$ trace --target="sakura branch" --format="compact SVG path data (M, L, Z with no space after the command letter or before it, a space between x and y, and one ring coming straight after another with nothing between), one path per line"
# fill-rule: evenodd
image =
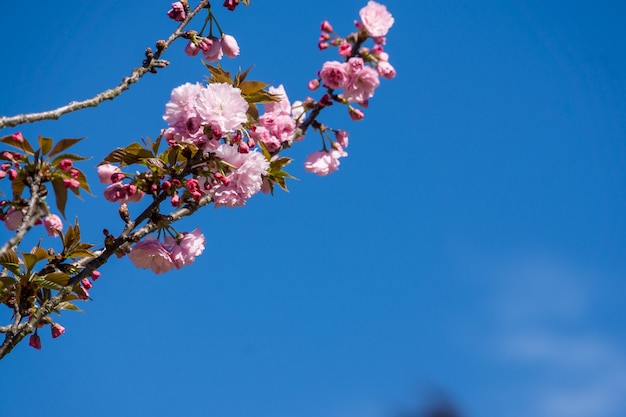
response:
M98 178L105 186L104 199L116 205L122 225L104 228L103 242L94 245L83 241L78 221L64 229L61 217L51 213L45 198L50 184L58 212L64 217L68 194L91 193L85 174L76 166L85 158L66 151L82 139L63 139L58 142L39 136L37 149L18 132L0 139L5 144L18 150L1 154L0 179L6 178L11 182L12 200L0 202L0 218L15 235L0 248L0 301L12 310L12 323L0 327L6 338L0 348L0 360L30 334L29 345L41 350L42 342L37 330L48 325L53 339L63 334L66 329L50 317L51 313L79 309L73 302L90 300L89 292L100 275L99 269L112 259L127 257L134 266L159 274L190 266L203 252L206 239L199 226L191 231L177 231L174 223L212 204L216 208L242 207L259 191L273 194L276 186L287 191L287 180L293 178L285 169L292 159L282 154L297 143L304 147L306 132L311 128L320 133L322 149L311 153L304 163L305 170L320 175L327 175L337 170L340 158L347 157L348 135L346 130L327 127L319 120L323 112L334 104L345 105L352 120L360 120L382 78L393 78L395 72L383 47L394 19L384 6L371 1L361 10L356 32L344 37L337 35L328 21L322 22L319 49L337 48L342 61L328 61L322 65L317 77L308 83L309 90L323 89L319 100L308 97L301 101L290 101L283 85L274 87L257 80L249 80L249 69L232 74L221 67L210 65L224 56L234 58L240 54L239 47L234 37L223 32L208 2L204 1L191 13L186 3L176 2L167 14L173 20L183 22L167 41L157 43L156 54L149 53L140 72L147 73L175 38L182 36L189 40L184 51L190 56L202 55L210 75L207 84L189 82L173 89L162 118L167 125L154 140L148 139L111 151L98 166ZM42 223L55 248L43 249L40 242L28 252L17 251L26 233L33 231L38 223ZM180 31L204 7L208 14L200 31ZM227 0L223 6L233 11L240 2ZM31 191L28 199L21 197L27 187ZM364 46L373 39L374 47Z
M114 87L106 90L88 99L80 101L74 101L58 108L51 110L41 112L15 115L16 116L4 116L0 117L0 129L7 127L14 127L23 124L37 122L45 120L55 120L68 113L88 108L97 106L104 101L108 100L112 100L127 90L135 83L148 73L157 73L157 69L163 68L169 65L168 61L161 59L163 54L175 40L185 35L184 29L201 10L207 8L210 4L208 0L202 0L196 7L185 16L184 10L188 8L185 1L185 8L181 5L182 14L178 12L177 17L183 16L180 24L172 34L165 41L161 40L156 43L156 51L153 53L150 47L145 52L145 58L141 66L134 68L129 76L122 79L121 83Z

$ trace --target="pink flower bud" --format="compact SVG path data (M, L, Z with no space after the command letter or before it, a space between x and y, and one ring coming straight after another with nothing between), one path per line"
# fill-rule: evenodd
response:
M235 38L231 35L223 34L221 41L221 47L223 52L227 57L234 58L240 54L240 49Z
M352 54L352 45L348 42L344 41L339 45L339 49L338 51L341 56L348 57Z
M17 132L13 134L12 133L12 137L15 141L19 142L23 142L24 140L23 136L21 132Z
M324 32L333 32L333 28L331 24L330 24L328 20L324 20L321 24L321 30Z
M186 14L185 16L185 11L182 3L180 2L174 2L176 3L172 3L172 9L170 9L167 13L168 17L173 20L179 22L181 22L185 20Z
M17 176L17 171L13 169L11 169L7 171L8 176L9 180L13 181Z
M249 153L249 149L248 144L242 141L242 142L239 143L238 148L238 152L244 154L245 154Z
M178 207L180 204L180 198L178 194L176 192L171 198L170 202L173 207Z
M166 180L161 183L161 190L167 190L172 187L170 182Z
M84 288L88 290L92 288L93 286L93 285L89 280L88 278L83 278L85 279L81 280L81 283Z
M307 86L309 90L313 91L320 87L320 83L319 79L313 79L309 81Z
M73 190L77 189L80 185L80 183L78 180L74 179L63 179L63 184L65 188L68 188Z
M361 110L351 107L349 107L349 115L351 119L355 121L359 121L363 119L364 118L364 114Z
M117 166L110 164L104 164L97 167L97 172L100 182L106 184L110 184L114 182L111 178L114 173L121 172Z
M326 42L320 42L318 43L318 47L320 50L324 50L328 48L329 46L330 45Z
M187 180L185 186L188 191L193 193L199 189L198 182L198 180L192 178Z
M119 182L123 180L125 177L125 175L123 173L119 172L115 172L111 174L110 178L113 183Z
M337 141L343 148L347 148L348 146L348 138L349 136L347 131L343 130L338 130L335 132L335 136Z
M224 4L222 5L225 7L230 11L234 11L235 9L239 4L240 0L225 0Z
M59 164L59 168L64 171L68 171L73 165L72 161L69 159L62 159Z
M92 280L95 281L99 278L100 278L101 274L99 271L93 271L91 275Z
M60 336L65 333L65 328L59 324L57 323L53 323L51 327L52 338L56 338Z
M192 41L190 40L186 46L184 50L185 54L189 56L197 56L201 49Z
M395 77L396 76L396 72L394 68L389 62L385 61L379 61L377 66L377 70L380 76L386 79L391 79Z
M31 335L29 341L29 346L30 346L38 350L42 348L40 337L35 333L36 334Z

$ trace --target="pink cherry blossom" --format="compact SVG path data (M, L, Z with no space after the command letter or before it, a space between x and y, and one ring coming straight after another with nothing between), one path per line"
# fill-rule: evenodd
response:
M241 90L226 83L211 83L200 90L196 103L196 109L198 116L201 120L203 125L207 125L216 130L222 133L231 132L240 129L243 123L247 122L247 111L249 106L245 99L241 96Z
M67 171L72 168L73 164L71 160L69 159L62 159L59 164L59 168L64 171Z
M236 40L232 35L223 34L220 42L223 53L225 55L228 57L233 58L240 54L240 49Z
M112 174L121 172L118 166L110 164L102 164L97 167L97 173L100 182L105 184L109 184L113 183L112 178Z
M386 79L391 79L395 77L396 76L396 72L394 68L389 62L385 61L379 61L377 66L377 70L380 76Z
M369 1L367 5L360 10L359 15L364 26L372 37L376 37L385 36L393 24L394 23L394 19L391 14L387 11L386 7L374 1Z
M209 190L213 197L215 207L226 206L230 207L243 206L249 198L261 189L262 178L266 173L269 167L269 163L261 153L256 151L251 151L246 154L239 153L236 146L221 144L216 152L216 155L235 168L227 175L228 183L219 183Z
M158 240L153 236L148 236L143 240L135 244L129 253L129 257L131 261L136 267L144 269L151 269L154 273L159 274L167 272L174 268L175 265L167 248Z
M43 221L44 226L49 236L56 237L58 236L57 230L63 230L63 224L61 219L57 214L52 214L45 217Z
M342 148L347 148L348 146L349 140L349 136L347 131L343 130L337 130L335 133L336 141L340 144Z
M208 48L204 49L203 47L203 55L206 60L210 62L215 62L221 59L223 55L222 47L220 41L217 39L211 40L206 37L205 43L209 43L211 41Z
M339 158L347 156L347 153L340 149L333 149L329 151L325 150L314 152L307 157L305 161L305 170L309 172L314 173L320 176L325 176L337 170L340 164Z
M336 89L344 87L348 81L347 67L345 63L341 63L337 61L328 61L323 64L322 68L319 73L321 79L325 86L332 89Z
M347 99L358 102L363 102L374 95L374 91L380 84L378 72L370 67L364 65L362 58L355 57L348 60L348 72L349 80L344 89L344 95Z
M171 238L172 244L170 254L171 252L171 257L177 269L181 268L184 266L189 265L195 261L195 257L200 255L204 250L205 237L201 232L199 228L197 228L191 232L183 233L183 237L177 242Z
M22 223L23 219L23 214L21 210L18 210L11 206L7 211L4 220L5 225L8 230L12 231L17 230Z

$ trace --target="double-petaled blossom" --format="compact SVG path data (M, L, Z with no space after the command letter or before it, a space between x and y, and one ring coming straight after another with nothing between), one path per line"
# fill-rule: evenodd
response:
M224 161L233 167L226 176L227 181L221 181L211 187L208 192L212 195L215 207L225 206L232 207L245 205L247 200L261 189L262 180L269 167L269 163L263 155L257 151L251 151L247 153L240 153L236 146L232 146L227 144L222 144L216 151L216 156Z
M394 20L393 16L388 12L385 6L373 1L369 1L367 5L360 10L359 14L362 23L365 28L372 37L378 37L385 36L393 24Z
M10 207L7 211L4 217L4 223L8 230L12 231L17 230L20 225L22 224L23 220L23 214L21 210Z
M307 157L305 161L305 170L309 172L314 173L320 176L325 176L337 170L340 164L339 158L347 156L347 154L340 145L329 151L325 150L314 152Z
M165 130L164 135L169 142L186 142L193 143L203 150L214 151L217 147L217 143L212 139L217 138L226 133L240 129L247 119L248 104L241 94L241 90L226 83L214 83L204 86L198 83L194 84L186 83L172 90L170 100L167 104L163 119L169 124L169 128ZM205 134L204 127L210 128L212 137L210 138Z
M347 83L349 79L347 70L347 66L345 63L341 63L337 61L328 61L323 64L322 68L319 73L319 75L324 85L329 88L334 89L343 88Z
M352 57L347 63L347 70L349 79L344 88L344 97L350 100L360 103L365 101L374 95L374 91L380 84L378 72L369 66L364 65L363 59L359 57Z
M179 240L169 237L165 239L166 244L170 245L170 251L171 257L177 269L181 268L184 266L189 265L195 261L195 257L200 255L204 251L205 237L201 232L199 228L197 228L191 232L185 232Z
M129 258L136 267L144 269L151 269L154 273L159 274L167 272L173 269L175 266L174 262L168 249L164 244L153 236L148 236L143 240L135 244L132 248L129 254Z
M104 184L110 184L114 182L112 179L112 175L121 172L118 166L110 164L102 164L97 167L97 174L100 182Z
M49 236L55 237L59 236L57 230L63 230L63 224L61 219L57 214L52 214L45 217L43 221L43 224Z
M296 118L301 114L300 110L294 111L282 84L277 87L269 87L268 92L280 98L279 102L273 102L264 104L265 113L258 120L259 124L251 129L250 134L252 138L265 144L269 152L273 152L278 150L280 146L286 143L290 144L294 138L294 134L296 127Z
M179 269L185 266L189 265L195 261L195 257L200 255L204 250L205 237L198 228L190 232L185 232L177 239L167 236L162 242L153 236L148 237L134 245L129 254L132 263L139 268L150 269L157 274L165 273L175 268Z

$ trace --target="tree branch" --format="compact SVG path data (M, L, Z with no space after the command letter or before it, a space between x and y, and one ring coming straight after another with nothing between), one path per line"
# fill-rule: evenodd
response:
M141 66L134 68L129 76L124 78L120 84L113 88L104 91L91 98L81 101L74 101L64 106L51 110L42 112L0 117L0 129L7 127L12 127L27 123L31 123L46 120L54 120L58 119L65 114L91 107L95 107L105 100L111 100L118 96L130 88L131 85L139 81L146 73L151 72L156 73L156 68L162 68L170 64L168 61L160 59L161 56L175 40L183 35L183 30L187 25L201 10L209 5L209 0L202 0L195 9L188 14L186 18L169 37L166 41L157 43L157 51L153 56L149 48L146 52L146 58Z

